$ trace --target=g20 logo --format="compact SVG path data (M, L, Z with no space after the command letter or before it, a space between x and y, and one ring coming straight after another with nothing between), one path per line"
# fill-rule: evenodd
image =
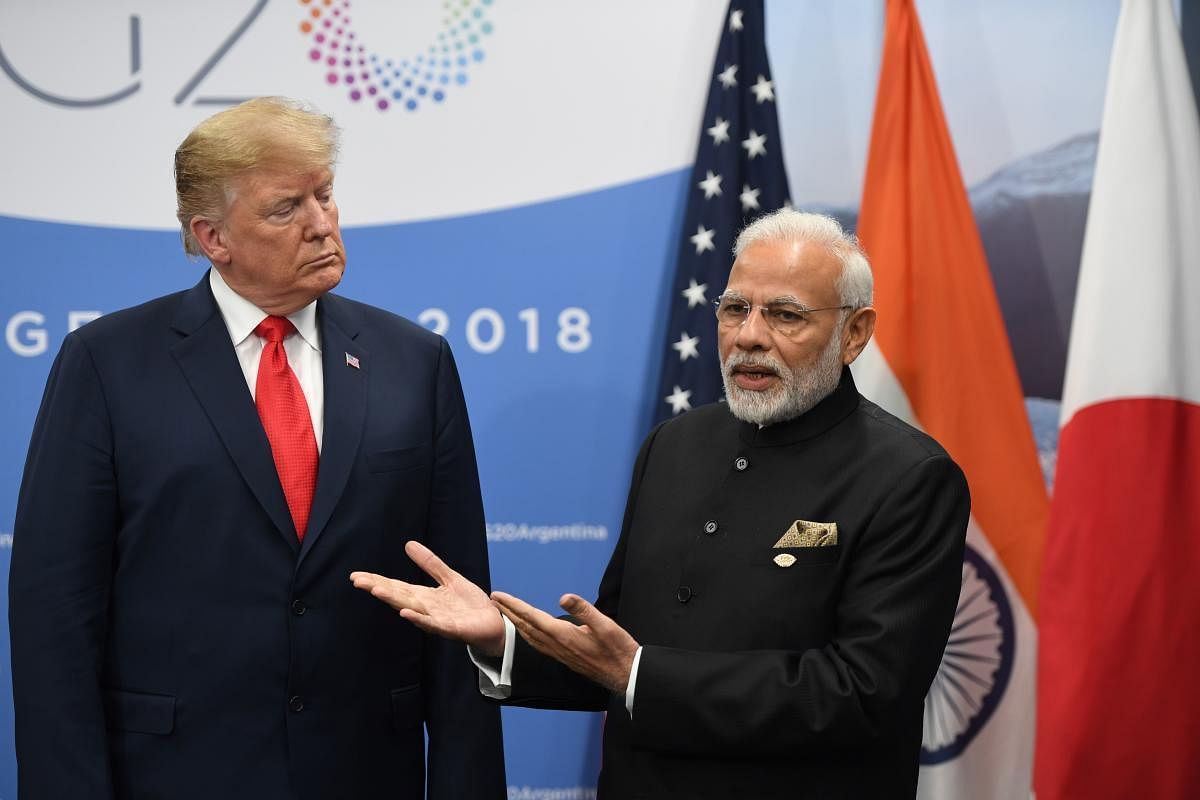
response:
M368 48L353 23L350 0L298 0L308 11L300 23L301 33L310 37L309 59L320 66L328 85L344 87L350 100L372 102L381 112L398 105L413 112L424 102L442 103L452 88L468 84L470 68L484 61L483 39L492 33L493 25L484 12L494 0L445 0L443 28L425 51L405 58L392 58Z
M493 24L486 14L495 0L442 0L442 26L430 44L420 52L395 57L367 45L361 26L355 24L350 0L291 0L299 5L298 33L306 39L308 68L315 68L314 77L330 88L337 87L352 103L370 103L381 112L400 107L413 112L426 103L443 103L450 92L468 85L471 72L485 60L484 41L493 33ZM119 102L142 90L142 27L139 15L130 15L127 41L130 67L129 83L94 97L67 97L39 86L22 74L5 53L0 41L0 69L20 89L45 103L70 108L94 108ZM239 102L237 98L205 96L199 91L210 72L237 46L265 8L269 0L255 0L254 5L174 94L173 104L227 105ZM386 39L387 31L371 31L371 35Z

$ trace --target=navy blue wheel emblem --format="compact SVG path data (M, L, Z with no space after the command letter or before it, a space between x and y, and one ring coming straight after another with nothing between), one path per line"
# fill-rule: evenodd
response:
M923 737L919 763L926 765L939 764L959 756L988 721L999 704L1011 677L1016 645L1012 609L997 573L977 551L968 544L965 549L960 596L953 623L939 669L925 700Z

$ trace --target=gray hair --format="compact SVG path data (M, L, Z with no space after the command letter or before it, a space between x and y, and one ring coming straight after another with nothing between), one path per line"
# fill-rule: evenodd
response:
M831 216L797 210L785 207L759 217L740 232L733 247L733 254L735 259L752 244L764 241L805 241L823 245L841 262L842 268L837 283L841 303L855 309L870 306L873 299L873 277L869 262L856 237L845 232L840 223Z

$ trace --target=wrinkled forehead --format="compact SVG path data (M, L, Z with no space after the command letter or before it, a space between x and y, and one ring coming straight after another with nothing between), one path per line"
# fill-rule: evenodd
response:
M837 283L841 273L841 261L823 245L805 241L767 241L754 243L746 248L733 264L725 292L759 303L786 298L805 305L834 304L838 297Z
M333 170L327 166L277 162L258 166L240 173L231 182L227 190L227 196L231 199L236 196L288 195L311 191L333 183Z

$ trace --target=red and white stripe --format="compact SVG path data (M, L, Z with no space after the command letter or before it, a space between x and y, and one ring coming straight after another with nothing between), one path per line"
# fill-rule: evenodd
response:
M1057 471L1043 579L1035 787L1040 800L1083 797L1194 797L1200 784L1200 524L1200 127L1171 0L1124 0L1114 44L1068 354Z

